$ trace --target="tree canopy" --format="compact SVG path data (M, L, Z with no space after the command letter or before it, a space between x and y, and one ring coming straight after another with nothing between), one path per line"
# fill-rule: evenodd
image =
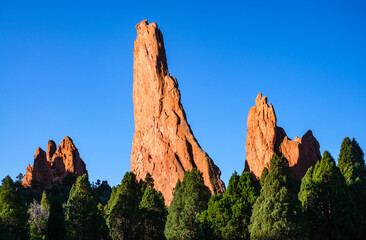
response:
M271 159L269 172L265 180L259 196L256 201L253 207L253 211L249 228L251 239L306 239L307 234L304 228L304 221L300 203L297 197L296 188L293 180L290 175L289 164L287 160L284 156L280 157L275 154L274 153Z
M329 152L325 151L321 160L315 166L310 168L302 180L299 194L299 198L302 204L306 217L309 221L310 225L310 239L356 239L360 237L362 226L362 217L358 210L348 189L344 178Z
M178 181L174 191L174 197L168 210L167 222L166 222L164 234L168 240L173 239L179 240L188 239L204 239L204 232L200 222L200 214L207 209L207 205L211 195L211 192L205 184L201 172L196 169L192 169L191 171L186 171L182 182Z

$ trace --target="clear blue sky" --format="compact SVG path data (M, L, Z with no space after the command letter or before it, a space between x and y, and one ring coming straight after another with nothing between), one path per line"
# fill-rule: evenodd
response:
M295 1L210 1L208 5L195 1L10 1L2 0L0 7L0 177L10 174L13 178L20 172L25 173L27 164L32 163L37 146L45 149L48 139L54 139L58 145L67 134L72 138L87 166L91 180L106 179L113 185L118 184L126 171L130 170L130 156L134 129L132 91L133 79L133 42L136 36L135 25L144 19L157 23L164 36L170 73L178 79L184 108L193 131L200 144L222 170L222 179L227 183L234 170L241 172L244 168L247 113L261 91L274 105L279 125L285 129L289 137L301 136L310 128L321 144L321 151L329 150L336 159L344 136L355 137L366 152L366 109L365 105L366 77L366 1Z

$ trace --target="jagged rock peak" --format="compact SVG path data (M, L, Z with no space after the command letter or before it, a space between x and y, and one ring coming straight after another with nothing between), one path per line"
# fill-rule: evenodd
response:
M50 162L48 160L47 162L46 152L44 152L39 146L36 151L34 158L34 163L32 167L31 168L29 164L27 167L26 174L25 174L23 182L23 186L27 187L31 187L32 183L34 180L38 182L45 183L46 185L50 185L53 179Z
M70 137L66 137L62 140L61 144L56 151L56 145L53 140L49 140L47 146L47 155L41 148L37 148L35 155L34 162L33 166L28 165L27 167L25 176L23 180L23 186L28 187L32 187L32 182L41 183L50 186L53 182L57 181L61 181L69 172L77 176L80 176L87 172L85 163L83 161L80 157L78 151Z
M310 130L303 136L303 139L297 137L293 140L287 137L286 132L282 128L277 126L277 120L272 103L268 107L267 97L262 97L262 93L259 93L255 101L256 106L252 107L249 112L247 123L246 156L245 170L250 171L258 178L259 178L264 167L269 168L270 159L274 153L285 156L289 162L289 163L293 177L299 180L303 177L309 167L314 165L321 157L319 149L320 145Z
M224 183L220 179L221 172L208 155L201 148L195 138L186 118L185 112L181 103L177 80L169 75L164 45L163 36L156 23L148 24L147 19L136 25L137 35L134 45L134 74L133 93L135 128L131 157L131 171L135 173L138 179L144 178L148 171L155 180L155 187L163 193L167 205L169 205L173 197L174 188L178 180L182 180L185 171L196 168L202 172L205 183L214 194L225 191Z
M57 149L55 142L53 140L49 140L47 146L47 159L50 163L51 161L54 153L55 153Z

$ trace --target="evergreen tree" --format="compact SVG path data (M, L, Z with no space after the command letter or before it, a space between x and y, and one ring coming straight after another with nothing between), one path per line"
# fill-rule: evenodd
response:
M21 199L17 194L15 185L11 178L8 176L3 179L2 184L0 188L0 216L1 222L3 226L3 229L15 238L19 239L20 238L22 239L26 237L28 231L27 228L27 220L28 218L27 213L27 209L25 205Z
M347 136L342 143L340 152L338 160L338 166L346 181L348 185L358 209L362 215L364 220L363 229L363 233L360 239L366 239L366 176L366 170L364 157L364 153L355 139L351 141Z
M262 173L261 174L260 181L260 185L263 187L266 176L267 178L268 172L268 168L264 167Z
M275 153L271 159L269 173L265 179L264 184L261 190L260 195L257 199L253 207L253 211L249 228L251 239L306 239L307 235L304 229L304 223L300 203L297 197L296 188L290 174L289 164L286 158L277 156Z
M0 239L8 240L12 240L16 237L14 235L10 233L1 220L1 217L0 220Z
M362 217L358 211L347 187L346 182L338 167L336 167L335 162L329 152L325 151L321 160L313 167L309 168L302 180L299 194L299 198L302 204L305 214L310 223L310 238L323 240L332 239L357 239L360 235L362 224Z
M92 184L94 193L95 191L96 198L98 203L100 203L104 206L107 204L110 198L111 192L112 189L108 183L108 181L102 181L102 182L98 179L96 184Z
M127 172L124 176L121 184L116 188L112 189L111 197L106 207L107 223L110 233L111 237L115 240L133 239L137 239L140 235L141 221L140 215L139 206L141 199L141 183L137 182L135 174L131 172Z
M200 223L200 214L207 209L207 205L211 195L211 192L205 184L201 173L197 169L193 169L190 171L186 171L182 182L178 181L175 188L173 200L168 210L167 222L166 222L164 234L168 240L173 239L177 240L184 239L203 239L204 235L203 229Z
M346 181L348 185L352 185L358 182L362 182L364 185L366 181L366 171L364 157L364 153L355 139L351 140L347 136L342 143L340 152L338 160L338 166Z
M208 204L208 209L203 213L203 217L212 225L212 228L215 232L216 238L223 239L249 239L250 237L248 230L248 227L250 223L250 217L252 213L252 207L259 195L260 189L259 182L253 179L251 172L243 172L240 177L235 171L230 179L227 191L222 195L211 196L211 198Z
M149 187L153 185L150 184L146 189L143 196L139 206L141 214L142 224L141 239L148 240L165 240L164 231L167 214L167 209L166 209L163 196L161 192L157 192L153 187Z
M50 207L50 202L48 197L45 191L44 191L42 195L41 202L41 204L42 208L48 211L49 211Z
M66 238L66 232L65 221L64 212L60 198L60 195L57 187L54 186L51 191L49 200L50 206L50 212L47 225L47 239L50 240L65 240Z
M73 188L73 192L69 196L67 207L66 226L67 224L67 235L68 239L83 240L96 240L107 239L108 233L105 222L97 206L97 202L94 197L90 185L87 174L85 174L78 178Z

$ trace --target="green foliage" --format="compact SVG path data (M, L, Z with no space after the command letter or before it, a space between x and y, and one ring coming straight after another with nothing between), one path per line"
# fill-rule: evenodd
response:
M260 195L257 199L253 207L253 211L249 228L251 239L306 239L307 235L304 229L304 222L299 200L298 200L295 187L294 182L290 175L289 165L287 159L283 157L279 157L275 154L271 158L269 173L265 179L264 184L261 190Z
M150 186L146 188L143 196L139 206L141 215L141 221L142 219L141 225L142 229L141 230L141 239L148 240L154 240L165 239L164 233L165 223L166 225L167 210L164 203L164 199L161 192L157 192L154 188L150 187L153 186L153 180L152 178L145 182Z
M268 168L264 167L264 168L261 174L260 181L260 185L263 187L265 179L267 176L269 172L268 173Z
M49 205L45 202L47 201L43 198L42 199L43 201L43 205L40 204L35 200L30 204L28 209L29 219L28 221L29 225L29 234L30 240L45 240L47 236L47 225L49 214ZM46 196L45 192L43 196L45 197Z
M211 228L214 230L216 238L223 239L249 239L248 227L250 223L250 217L252 212L252 208L258 196L259 196L260 188L258 181L254 180L250 172L243 172L240 177L236 172L230 178L227 191L222 195L211 196L211 198L208 204L208 209L203 214L204 220L211 224Z
M173 239L203 239L204 230L200 222L200 216L203 211L207 209L207 205L211 195L211 192L205 184L201 174L198 169L193 169L190 171L186 171L182 182L178 181L175 188L173 200L168 210L167 222L166 222L164 234L168 240Z
M364 153L355 139L351 140L347 136L342 143L340 152L338 160L338 166L346 181L348 185L352 185L359 181L366 182L366 171L364 157Z
M108 181L104 181L100 182L99 178L95 184L92 184L93 191L95 192L96 199L98 203L100 203L104 206L107 204L110 198L111 193L112 189L108 183Z
M107 227L100 211L97 206L97 202L94 197L90 185L87 174L85 174L78 178L76 182L72 192L69 196L67 207L66 226L67 224L67 239L74 239L91 240L93 239L97 240L106 239L108 235Z
M359 145L353 137L352 142L347 136L342 143L340 152L338 160L338 166L346 181L358 209L362 215L364 219L363 229L363 233L360 239L366 239L366 182L366 169L365 165L364 154L362 150Z
M0 188L0 217L3 230L9 234L6 235L12 236L18 238L25 238L27 231L27 219L28 219L26 207L19 195L17 194L15 185L11 178L8 176L3 179L2 184Z
M313 167L308 170L302 181L299 194L299 198L302 204L306 217L310 223L310 239L356 239L360 236L362 225L362 217L358 211L348 189L344 178L329 152L325 151L321 160Z
M50 212L47 225L47 239L51 240L65 240L66 238L66 232L65 221L64 212L60 198L60 195L57 187L53 187L50 193L50 199L49 197L50 207Z
M139 235L140 231L140 225L139 204L141 200L141 183L137 182L135 174L131 172L127 172L124 176L121 184L116 188L112 189L111 197L106 208L107 222L111 237L115 240L130 239L137 239Z
M44 191L42 195L41 204L41 205L45 210L49 211L50 205L50 200L49 200L47 195L45 191Z

